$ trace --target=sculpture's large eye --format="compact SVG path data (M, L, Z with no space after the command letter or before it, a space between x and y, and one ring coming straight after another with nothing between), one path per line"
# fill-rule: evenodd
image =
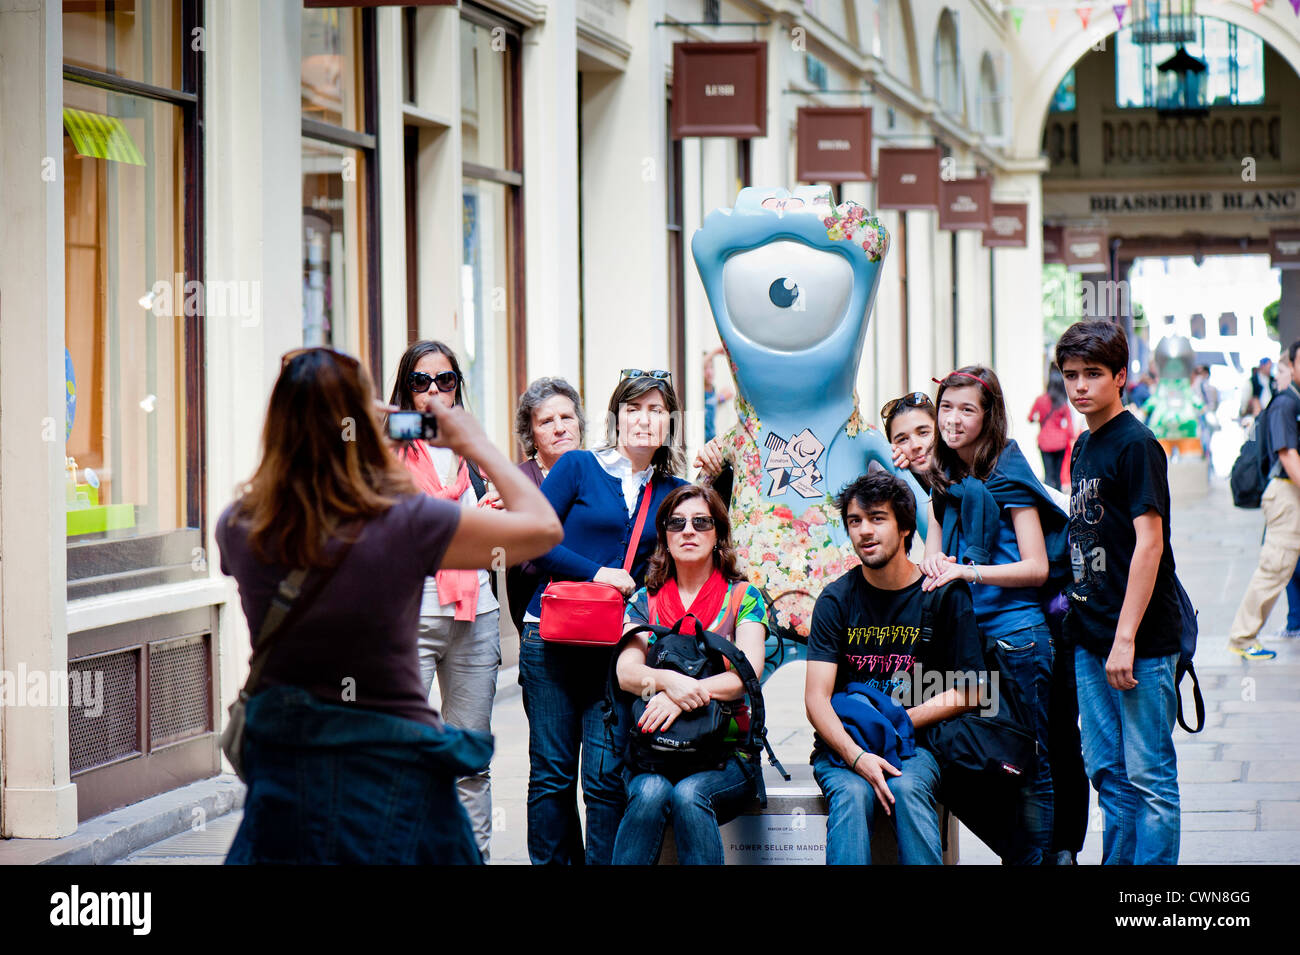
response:
M780 308L789 308L794 304L799 294L799 288L793 281L787 278L779 278L772 283L768 291L769 298L773 304Z
M809 348L829 335L841 322L853 289L853 268L843 256L792 240L780 240L731 256L724 265L723 282L728 315L737 330L757 343L779 351L797 351Z

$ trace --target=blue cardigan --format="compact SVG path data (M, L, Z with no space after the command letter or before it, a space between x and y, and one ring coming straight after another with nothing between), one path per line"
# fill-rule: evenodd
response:
M575 450L563 455L548 474L541 488L564 526L564 538L561 544L533 562L549 579L590 581L601 567L622 567L635 519L635 512L629 516L621 482L606 471L591 451ZM643 584L648 561L656 545L655 516L667 495L674 489L687 483L682 478L656 475L648 486L653 489L650 507L630 573L639 586ZM541 595L548 581L544 579L529 604L528 613L540 617Z

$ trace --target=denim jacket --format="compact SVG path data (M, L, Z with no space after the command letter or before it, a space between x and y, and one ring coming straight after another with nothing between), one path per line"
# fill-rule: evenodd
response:
M301 687L275 686L255 695L247 704L243 760L249 785L242 822L226 860L227 864L281 863L300 864L480 864L481 860L467 816L456 795L454 779L486 769L494 749L490 735L450 727L438 728L374 711L323 702Z

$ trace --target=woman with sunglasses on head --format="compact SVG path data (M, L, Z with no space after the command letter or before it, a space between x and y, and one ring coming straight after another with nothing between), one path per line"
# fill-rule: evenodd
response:
M626 799L622 774L622 755L611 748L603 717L603 702L612 649L543 642L539 628L545 579L528 605L519 652L524 707L529 720L528 850L532 863L609 864ZM608 582L628 598L642 582L655 544L653 535L641 534L628 573L623 566L636 519L647 494L649 513L656 513L671 490L687 482L677 476L683 466L677 400L668 371L625 369L608 405L607 446L595 451L571 450L557 460L541 487L564 526L564 541L533 563L552 580ZM576 802L579 765L587 816L585 853Z
M656 516L657 543L643 586L632 596L627 613L627 630L648 623L671 627L690 614L705 628L735 643L757 673L763 672L767 629L766 603L759 589L745 581L737 567L726 509L714 490L688 484L671 492ZM614 864L653 865L658 861L666 823L671 820L679 863L722 866L724 859L719 827L735 817L757 798L760 765L748 754L737 751L719 765L685 768L681 775L626 771L628 804L614 844ZM636 731L668 729L679 715L714 701L742 700L745 689L739 676L731 671L698 680L672 670L649 668L645 656L655 636L635 636L617 660L618 685L627 693L640 694L653 690ZM740 732L747 730L748 707L739 707L733 715Z
M438 679L444 717L452 725L488 733L500 659L499 605L488 570L442 570L426 579L418 629L420 671L426 695ZM399 364L390 403L404 410L430 411L434 408L463 408L464 380L454 351L438 341L419 341L408 347ZM421 492L469 508L489 505L486 485L474 464L449 448L416 439L400 450L399 457ZM491 784L488 770L458 780L457 789L472 823L480 852L488 859L491 830Z
M1039 590L1049 577L1049 554L1064 558L1066 519L1033 473L1015 441L1009 440L1006 410L998 377L990 368L974 364L955 370L938 383L937 416L939 431L931 473L931 519L921 571L927 576L922 588L930 591L958 577L970 583L975 613L986 647L991 650L1003 679L1013 681L1021 699L1033 717L1039 755L1035 776L1021 790L1016 840L1003 857L1009 864L1038 864L1047 858L1053 833L1053 794L1048 755L1048 714L1054 650Z
M532 557L561 539L563 530L542 494L494 447L464 409L434 406L439 433L433 444L480 463L499 488L510 511L466 510L418 492L383 435L370 378L355 359L321 347L288 354L271 394L257 471L215 525L223 572L236 577L242 607L255 641L241 761L248 788L243 819L227 858L227 863L437 863L482 861L467 817L456 796L453 778L485 768L492 752L490 737L444 726L421 684L415 630L425 578L442 570L486 567L499 546ZM262 632L267 616L280 622Z

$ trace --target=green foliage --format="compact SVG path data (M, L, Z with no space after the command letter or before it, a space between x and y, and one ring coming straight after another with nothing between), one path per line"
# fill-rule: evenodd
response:
M1263 310L1263 319L1270 335L1276 340L1279 334L1278 326L1280 307L1280 299L1268 305Z

